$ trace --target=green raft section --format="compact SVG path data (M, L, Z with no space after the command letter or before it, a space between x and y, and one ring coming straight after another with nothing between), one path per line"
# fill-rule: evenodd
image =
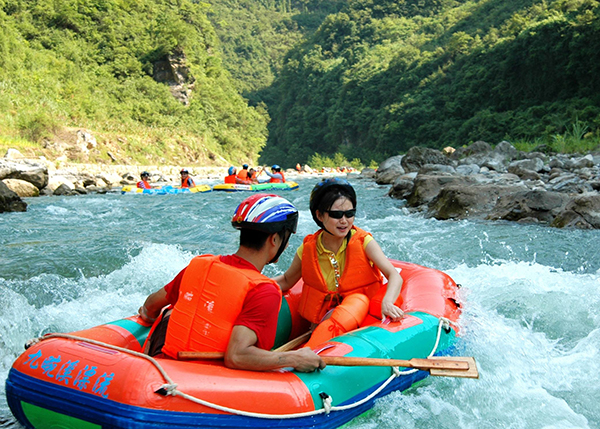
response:
M23 412L33 427L50 427L56 429L101 429L101 426L59 413L21 401L21 404Z
M331 341L347 344L352 347L352 351L345 356L381 358L410 359L416 357L427 357L433 349L436 341L439 323L439 319L426 313L414 312L409 314L420 319L423 323L398 332L392 332L376 326L369 326L335 338ZM366 366L362 367L350 367L336 366L325 372L301 373L295 373L305 384L311 393L316 409L322 407L323 403L320 393L325 393L333 398L333 405L338 405L350 399L359 393L373 388L374 382L380 383L390 378L391 372L389 367ZM457 339L454 329L446 332L443 328L437 350L442 351L451 348Z
M246 185L242 184L220 184L214 185L212 189L213 191L236 192L261 192L283 190L293 190L299 187L298 183L290 181L283 183L266 183Z
M151 328L148 326L143 326L131 320L127 319L123 319L112 322L106 324L118 326L131 333L136 339L142 348Z

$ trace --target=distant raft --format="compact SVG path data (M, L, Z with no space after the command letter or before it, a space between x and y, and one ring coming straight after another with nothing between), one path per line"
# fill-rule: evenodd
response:
M219 184L213 186L212 191L239 192L260 192L278 190L291 190L298 189L299 186L297 182L288 181L284 183L264 183L248 185L242 184L231 184L227 183Z
M161 195L170 194L193 193L199 193L210 192L211 190L210 186L204 184L189 188L184 188L174 187L170 185L158 188L146 189L137 188L135 185L127 185L122 187L121 192L123 194L142 194Z

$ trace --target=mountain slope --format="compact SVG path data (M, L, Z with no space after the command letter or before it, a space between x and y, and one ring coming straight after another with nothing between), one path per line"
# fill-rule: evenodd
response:
M45 145L50 148L63 130L69 127L87 127L97 136L100 146L90 157L96 161L108 161L105 149L111 149L121 160L148 163L208 163L255 159L265 142L268 117L264 109L250 107L237 91L229 74L222 65L218 49L219 41L208 18L206 5L189 0L166 1L162 0L0 0L0 134L3 145Z
M547 141L573 123L581 121L596 135L600 122L600 98L598 73L600 65L600 9L598 1L580 0L537 1L533 0L498 1L487 0L473 1L425 0L419 1L353 0L339 13L329 16L310 40L291 51L275 85L276 100L270 105L269 139L260 161L292 165L304 162L315 152L331 155L339 151L349 159L360 157L364 163L400 153L415 145L441 148L447 145L459 146L481 138L495 144L503 139Z

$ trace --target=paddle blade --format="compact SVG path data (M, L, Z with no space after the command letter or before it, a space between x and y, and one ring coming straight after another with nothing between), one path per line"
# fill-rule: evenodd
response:
M468 363L468 370L445 369L441 369L431 368L429 371L431 376L445 376L452 377L471 378L478 379L479 375L476 363L474 357L452 357L451 359L454 361L460 361ZM441 357L430 357L429 360L445 360L449 357Z

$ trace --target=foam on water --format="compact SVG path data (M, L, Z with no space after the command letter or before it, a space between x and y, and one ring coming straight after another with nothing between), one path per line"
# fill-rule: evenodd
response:
M463 283L464 311L461 321L463 341L460 350L461 354L476 357L480 375L479 380L430 377L420 386L404 393L396 393L377 402L374 413L355 420L348 427L356 429L383 427L416 428L598 428L600 416L597 405L598 377L600 370L600 336L599 275L570 273L533 263L511 263L469 267L464 264L448 272L454 279Z

